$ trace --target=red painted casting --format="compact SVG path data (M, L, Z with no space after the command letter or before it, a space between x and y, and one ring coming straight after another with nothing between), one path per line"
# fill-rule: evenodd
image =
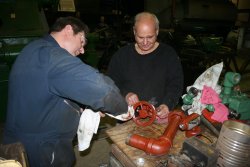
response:
M179 125L184 117L185 117L185 114L181 111L176 111L178 110L171 112L170 113L168 117L169 121L168 125L165 130L163 135L156 139L154 138L148 138L135 134L129 135L126 140L126 144L144 151L148 154L153 155L162 155L167 154L172 146L172 143L178 129L179 129Z

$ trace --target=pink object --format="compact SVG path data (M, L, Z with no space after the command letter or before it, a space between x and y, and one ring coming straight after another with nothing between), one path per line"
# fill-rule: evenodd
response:
M206 104L213 104L220 103L221 101L221 100L218 94L210 87L204 85L201 97L201 103Z
M228 120L228 113L229 115L228 109L225 105L221 103L221 100L218 94L210 87L204 85L201 98L201 103L206 104L212 104L214 108L214 112L212 116L210 117L214 120L220 122L225 122L223 121Z
M214 112L212 116L210 117L213 119L217 121L222 123L226 120L228 120L228 113L229 115L228 109L225 105L221 103L216 103L218 104L213 104L214 106L215 111Z
M168 122L168 114L170 113L167 113L167 114L161 117L157 116L156 117L155 122L159 124L167 124Z

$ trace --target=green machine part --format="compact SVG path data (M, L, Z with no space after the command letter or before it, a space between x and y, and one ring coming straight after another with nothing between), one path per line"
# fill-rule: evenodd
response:
M240 114L240 119L243 120L250 120L250 100L246 95L242 94L240 96L236 95L231 97L230 100L228 107L233 110L237 112L236 113Z
M6 63L10 66L12 65L16 57L19 53L23 47L31 41L45 34L48 30L48 26L45 15L39 7L38 2L34 0L2 0L0 3L0 63Z
M220 97L221 99L223 104L224 104L228 107L229 111L229 117L231 117L242 120L250 120L250 99L247 94L243 93L238 89L236 87L240 82L241 76L239 73L231 72L227 72L225 75L222 87L222 92L221 90ZM197 95L197 91L193 86L187 93L187 94L183 99L183 103L186 105L191 105L193 102L193 98ZM213 112L214 111L214 107L212 104L208 104L206 107L209 111Z
M235 89L235 86L239 84L241 77L239 73L229 72L227 72L224 78L223 87L220 97L222 99L222 103L228 106L229 110L237 114L239 114L239 118L242 120L250 120L250 100L247 95L247 94L242 93L239 89Z
M194 87L191 87L187 93L184 97L183 99L183 103L187 105L191 105L193 102L193 98L196 97L199 91L199 90Z
M0 120L2 123L5 119L7 104L8 81L8 77L11 67L15 60L18 55L24 46L28 44L29 42L42 36L48 32L48 26L47 21L45 15L43 11L39 6L40 2L33 0L0 0Z

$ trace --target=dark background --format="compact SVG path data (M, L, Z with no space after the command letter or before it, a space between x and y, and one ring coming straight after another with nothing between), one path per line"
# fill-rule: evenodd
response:
M42 36L47 33L51 24L60 16L74 16L79 18L89 26L90 32L87 37L88 41L85 54L79 56L84 62L96 68L105 73L107 67L110 59L116 50L130 42L134 41L132 30L133 22L133 17L139 12L144 11L148 11L156 14L160 22L160 32L158 40L168 44L175 48L180 58L183 68L184 73L185 87L193 83L198 76L206 69L211 66L222 61L224 62L224 66L223 73L227 71L235 71L244 74L250 61L248 56L243 58L242 67L235 63L235 58L239 56L238 51L246 48L250 48L250 31L249 26L250 0L244 0L164 0L77 0L73 1L67 0L0 0L0 100L0 108L1 112L0 119L4 119L7 101L8 79L8 74L15 59L26 44L33 40ZM72 11L59 10L62 2L68 3L69 2L73 3L76 8ZM100 17L105 17L105 26L100 25ZM249 49L243 54L249 55Z

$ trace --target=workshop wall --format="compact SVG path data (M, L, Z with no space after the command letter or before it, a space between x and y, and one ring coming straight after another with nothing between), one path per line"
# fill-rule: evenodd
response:
M132 15L132 16L139 12L144 10L144 1L142 0L135 0L137 1L129 0L118 0L120 1L114 0L83 0L85 1L79 0L75 0L76 9L80 14L80 18L86 22L90 27L95 28L99 22L100 18L100 16L105 16L105 19L108 24L113 24L117 21L117 17L122 17L125 15Z
M236 25L237 25L241 26L242 24L242 22L248 22L249 18L250 8L250 1L248 0L232 0L233 3L237 6L238 12L236 23Z

